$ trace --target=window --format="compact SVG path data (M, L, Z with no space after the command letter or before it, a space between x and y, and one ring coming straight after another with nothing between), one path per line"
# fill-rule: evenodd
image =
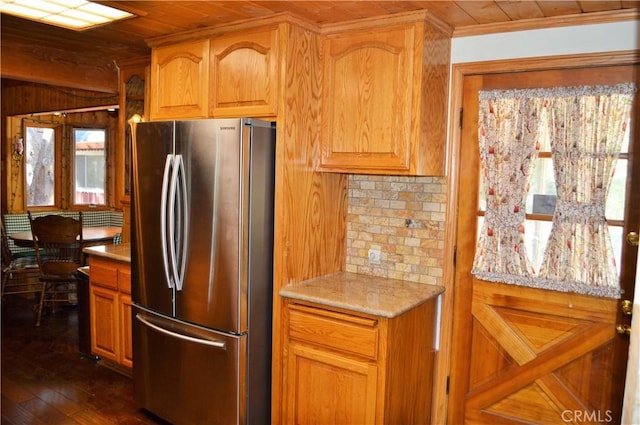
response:
M59 150L56 141L56 127L37 124L25 125L25 175L26 199L27 207L53 207L59 203L59 197L56 189L59 185L58 179L59 174Z
M535 270L540 270L542 263L545 248L549 239L556 199L556 190L549 135L544 133L540 138L541 148L530 181L530 188L526 200L525 239L528 253ZM624 201L626 197L626 186L629 155L629 131L628 128L616 167L607 199L605 212L616 260L616 264L619 274L620 270L623 237ZM484 192L485 183L481 183L480 206L482 214L486 209L486 196ZM481 215L478 230L482 227L483 218Z
M106 128L92 127L83 127L58 123L54 121L50 122L25 119L23 123L24 145L24 176L26 209L37 210L66 209L76 207L80 209L90 206L107 206L108 195L107 182L107 173L108 133Z
M481 105L478 129L482 167L482 186L479 217L482 222L472 273L481 279L534 287L616 298L620 297L619 283L626 184L626 172L629 160L629 115L635 89L632 82L610 86L586 86L545 89L483 91L479 93Z
M74 159L74 170L73 203L76 205L105 205L106 161L106 129L101 129L73 128L73 135Z

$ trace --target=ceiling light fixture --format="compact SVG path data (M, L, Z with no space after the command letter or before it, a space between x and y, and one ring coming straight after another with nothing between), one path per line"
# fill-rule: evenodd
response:
M0 12L43 23L57 26L78 31L84 30L115 21L128 18L135 15L121 10L84 0L0 0Z

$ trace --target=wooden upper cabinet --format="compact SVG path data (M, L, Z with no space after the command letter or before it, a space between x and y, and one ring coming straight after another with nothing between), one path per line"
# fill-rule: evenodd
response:
M245 32L217 37L211 40L211 117L245 116L259 117L266 116L275 116L277 112L278 84L278 27L253 32Z
M156 47L152 49L151 69L150 115L152 120L182 118L198 118L207 117L208 112L209 86L209 66L210 44L209 38Z
M425 19L413 22L395 23L391 25L361 24L357 27L327 33L323 42L324 69L320 171L402 175L441 175L444 171L450 36L445 32L428 24Z

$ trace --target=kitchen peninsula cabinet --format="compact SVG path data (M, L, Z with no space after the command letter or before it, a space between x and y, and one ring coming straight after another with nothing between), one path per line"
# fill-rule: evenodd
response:
M289 285L281 290L281 295L287 299L284 317L284 377L283 423L316 423L407 424L430 423L434 356L435 310L437 295L443 291L441 287L357 275L350 273L339 273L299 284Z
M277 115L278 81L278 37L279 31L276 26L253 32L244 32L216 37L211 40L211 110L210 115L214 117L239 117L243 116L260 117L271 117Z
M450 30L440 25L426 13L410 13L393 19L377 20L361 20L352 24L331 25L323 28L324 75L322 113L321 151L319 167L320 171L400 175L440 175L444 174L450 47Z
M104 360L111 362L111 364L129 369L132 367L131 287L130 246L127 244L90 247L83 250L89 255L90 296L91 349L93 354Z
M207 117L209 104L209 65L210 45L208 39L179 42L172 44L152 48L150 77L151 81L150 90L150 119L155 120L189 118L202 118Z

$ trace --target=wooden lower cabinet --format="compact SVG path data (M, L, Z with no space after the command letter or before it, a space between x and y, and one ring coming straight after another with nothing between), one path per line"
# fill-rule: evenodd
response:
M360 360L308 346L300 343L292 342L289 347L288 368L290 372L288 386L289 410L286 415L288 423L312 423L325 424L332 423L357 424L374 423L376 412L377 374L378 369L375 363Z
M394 318L385 318L300 301L287 301L285 312L285 361L282 423L293 424L430 424L434 351L435 302L429 301Z
M123 262L105 259L91 256L89 261L90 267L90 294L91 348L93 354L116 365L130 369L132 365L131 303L131 281L130 264Z

